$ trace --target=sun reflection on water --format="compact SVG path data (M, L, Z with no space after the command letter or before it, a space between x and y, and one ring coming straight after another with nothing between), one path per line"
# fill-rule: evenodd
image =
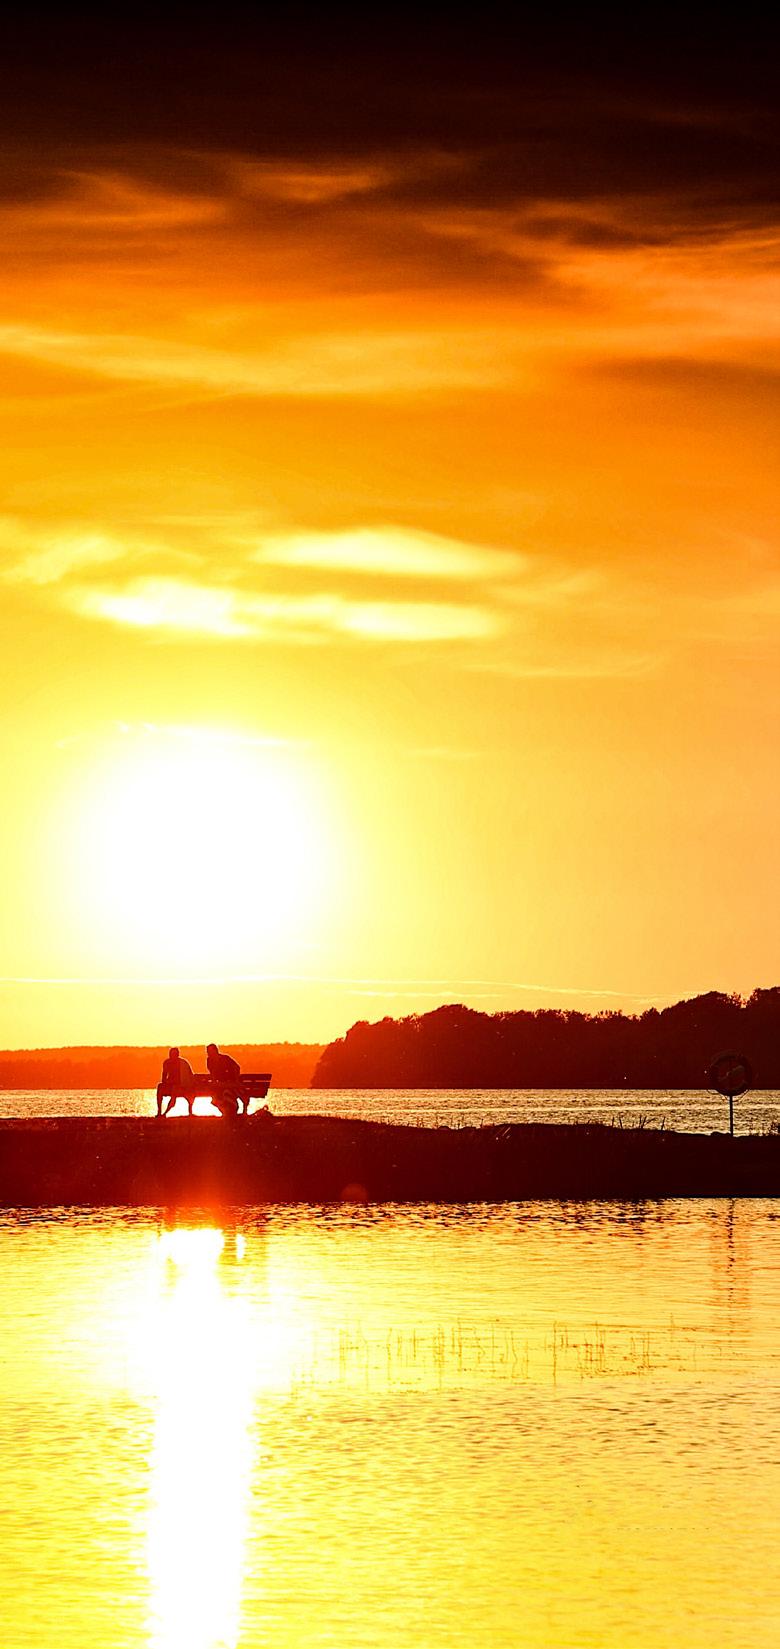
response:
M156 1374L157 1406L151 1465L148 1553L150 1584L150 1649L234 1649L239 1636L252 1455L253 1358L249 1301L230 1273L243 1257L243 1237L231 1238L218 1228L203 1227L162 1232L158 1243L159 1291L149 1324L149 1350Z
M0 1218L0 1501L3 1507L1 1649L251 1649L272 1643L280 1649L430 1649L537 1649L553 1643L571 1649L705 1649L780 1641L775 1519L780 1486L779 1218L775 1202L747 1198L736 1204L678 1201L633 1207L532 1205L489 1209L259 1209L174 1216L163 1230L155 1214L74 1213Z

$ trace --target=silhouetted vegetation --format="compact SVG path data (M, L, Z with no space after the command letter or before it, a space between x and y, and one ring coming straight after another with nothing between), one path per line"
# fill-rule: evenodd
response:
M593 1015L557 1009L486 1014L460 1005L443 1006L427 1014L353 1025L345 1037L326 1047L312 1077L313 1088L332 1088L700 1088L707 1085L706 1071L715 1055L724 1048L737 1048L750 1058L758 1088L780 1088L780 987L755 991L749 999L713 992L659 1010L651 1009L636 1017L612 1011Z
M158 1081L163 1060L169 1047L84 1046L0 1052L0 1089L47 1088L57 1090L77 1089L154 1088ZM307 1088L323 1048L321 1044L280 1043L261 1045L230 1044L230 1049L243 1069L272 1071L274 1088ZM205 1071L206 1058L203 1044L195 1046L180 1043L181 1052L196 1070Z
M517 1125L430 1129L319 1116L274 1116L261 1112L245 1121L182 1117L162 1125L157 1118L47 1118L0 1120L0 1206L123 1205L204 1207L305 1201L320 1205L342 1202L488 1202L532 1198L632 1200L671 1196L776 1196L780 1190L780 1137L710 1135L598 1125Z

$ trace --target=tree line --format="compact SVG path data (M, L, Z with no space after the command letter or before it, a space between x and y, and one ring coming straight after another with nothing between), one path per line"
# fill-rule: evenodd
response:
M425 1014L355 1023L346 1035L325 1047L312 1076L313 1088L450 1088L701 1088L707 1086L707 1069L718 1053L733 1049L749 1057L757 1087L780 1089L780 986L754 991L748 999L713 991L659 1010L650 1008L638 1016L612 1010L593 1015L560 1009L523 1010L490 1014L459 1005L446 1005Z
M0 1052L0 1089L46 1088L56 1090L78 1089L151 1088L156 1086L168 1047L152 1046L76 1046L60 1048ZM307 1088L324 1045L290 1043L255 1045L226 1044L225 1047L236 1057L244 1070L272 1071L274 1088ZM205 1070L205 1050L203 1045L182 1045L180 1050L196 1070Z

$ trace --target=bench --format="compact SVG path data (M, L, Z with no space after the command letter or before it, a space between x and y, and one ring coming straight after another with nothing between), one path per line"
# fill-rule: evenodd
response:
M271 1073L243 1072L234 1082L224 1083L214 1079L209 1074L195 1072L193 1085L185 1094L181 1088L160 1085L159 1092L162 1099L184 1098L190 1100L199 1097L205 1097L213 1100L216 1088L224 1088L227 1093L235 1093L242 1103L244 1110L248 1111L250 1099L265 1099L271 1082Z

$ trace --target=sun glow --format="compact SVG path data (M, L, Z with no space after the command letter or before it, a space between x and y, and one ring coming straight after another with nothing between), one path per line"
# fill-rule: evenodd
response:
M226 1242L221 1229L204 1228L165 1233L160 1241L167 1299L156 1326L158 1406L152 1462L148 1554L152 1595L150 1643L157 1649L232 1649L239 1637L243 1567L251 1465L252 1365L247 1301L222 1285L219 1268Z
M142 1394L152 1402L154 1417L148 1496L149 1649L234 1649L242 1641L246 1596L265 1584L265 1540L278 1537L279 1512L258 1467L263 1455L264 1397L288 1396L301 1372L312 1365L320 1325L316 1295L317 1268L304 1265L303 1278L285 1255L271 1268L266 1230L260 1222L246 1234L230 1226L192 1225L158 1231L151 1250L149 1270L128 1347Z
M192 974L276 964L320 922L334 889L335 859L325 803L312 775L304 773L285 750L197 730L172 729L132 740L119 756L115 752L90 777L76 804L71 837L72 893L92 928L127 965Z

